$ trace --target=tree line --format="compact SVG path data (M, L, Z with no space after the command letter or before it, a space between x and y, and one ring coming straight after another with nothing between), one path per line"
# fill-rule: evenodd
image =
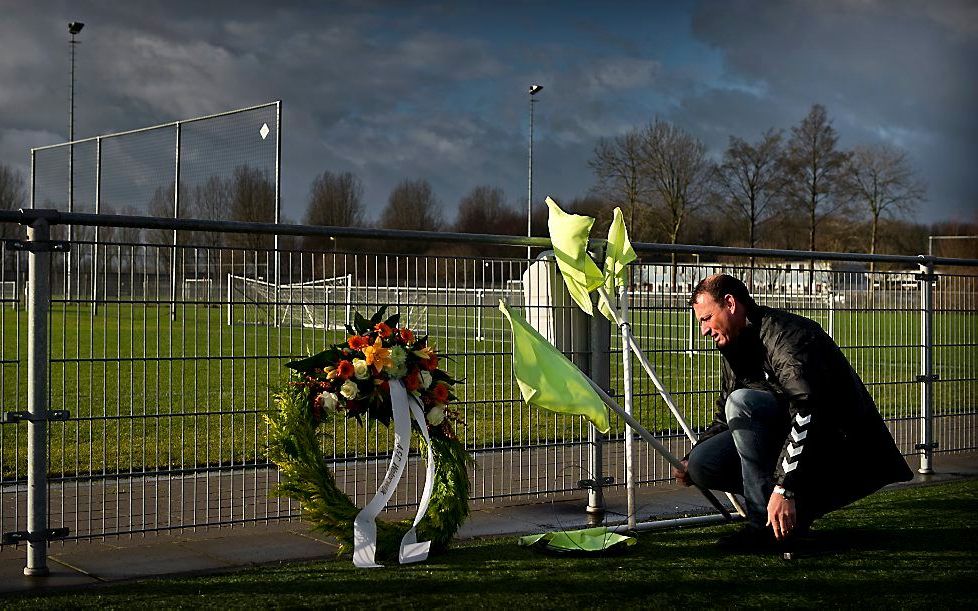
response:
M929 233L976 232L976 223L925 225L912 221L912 212L926 200L926 188L904 151L887 144L861 145L844 151L826 109L817 103L799 123L785 130L772 128L749 140L731 135L720 159L711 159L703 142L679 126L657 118L620 135L599 140L589 162L596 178L590 191L562 203L568 210L596 217L598 234L610 221L612 208L621 206L634 241L861 252L924 253ZM514 235L526 234L526 201L510 201L501 188L487 184L476 186L459 200L453 220L425 178L405 179L394 187L375 222L367 216L361 179L353 173L325 170L311 181L303 223L311 225ZM212 177L199 186L180 186L181 217L272 222L274 213L274 186L266 172L242 165L229 177ZM316 250L356 250L366 248L423 255L432 245L407 241L370 244L348 239L341 244L324 237L310 237L288 246ZM26 191L23 175L0 164L0 209L16 209L25 205ZM147 206L150 215L173 216L173 184L156 190ZM269 236L218 237L221 246L260 249L271 247ZM517 252L488 246L453 247L440 253L484 255ZM546 207L534 201L532 222L535 235L546 235ZM204 236L185 232L179 240L188 244ZM134 213L133 207L119 212Z

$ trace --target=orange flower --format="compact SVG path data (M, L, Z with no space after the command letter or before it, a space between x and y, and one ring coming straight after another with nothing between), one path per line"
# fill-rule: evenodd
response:
M390 326L385 323L381 322L376 324L374 328L380 337L384 338L388 338L392 335L393 331Z
M392 361L390 357L390 350L383 347L381 337L378 336L375 342L372 346L368 346L363 349L364 356L367 364L372 365L377 373L380 373L383 368L387 365L391 365Z
M354 335L349 337L348 341L348 345L354 350L361 350L369 345L369 341L366 337L359 335Z
M405 343L409 344L414 342L415 338L413 332L409 328L405 327L400 329L399 333L401 338Z
M355 370L353 365L350 361L344 360L338 361L336 372L337 370L337 376L343 379L347 379L354 375Z

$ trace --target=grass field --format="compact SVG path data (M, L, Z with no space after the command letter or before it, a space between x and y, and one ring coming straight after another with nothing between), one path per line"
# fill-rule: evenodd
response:
M3 608L251 608L513 608L762 608L975 608L978 603L978 480L973 479L935 485L907 487L882 492L818 521L811 546L790 563L775 556L730 555L717 550L711 543L734 526L638 533L638 543L619 556L589 558L544 556L517 546L514 538L467 541L421 565L394 566L368 571L354 568L348 559L265 566L222 575L171 577L36 595L21 594L0 598Z
M50 471L65 474L123 472L142 468L251 463L264 457L265 437L261 415L286 377L285 362L343 339L341 331L265 325L266 313L241 307L234 315L236 324L226 325L226 308L191 304L179 306L171 319L170 307L156 303L104 303L95 317L88 306L55 302L50 317L51 409L69 409L72 420L51 425ZM439 351L448 356L447 369L467 381L460 389L467 426L460 432L473 448L582 438L584 431L577 419L541 414L523 405L511 377L509 330L496 308L433 306L426 311L427 329ZM839 310L834 313L833 332L889 417L912 417L919 408L918 390L920 323L916 311L858 312ZM634 310L634 329L663 381L695 427L711 419L719 359L702 338L694 338L695 353L690 354L690 316L686 310ZM942 380L935 394L938 413L975 408L968 386L974 381L978 333L973 314L951 313L937 315L937 342L948 345L935 348L935 368ZM2 349L1 389L4 410L24 409L26 402L26 313L4 308L0 313ZM654 431L678 428L637 363L632 364L638 418ZM362 431L356 424L337 422L325 443L335 454L368 452L386 448L386 434ZM24 425L0 424L0 473L5 479L24 473ZM620 357L612 356L612 387L620 391ZM476 316L486 339L476 340ZM825 311L813 314L826 327Z

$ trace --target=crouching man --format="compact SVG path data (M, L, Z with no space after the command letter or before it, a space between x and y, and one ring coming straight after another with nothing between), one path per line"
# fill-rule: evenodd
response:
M711 337L722 355L721 391L713 424L704 432L684 462L685 469L674 469L674 476L688 486L692 481L706 488L739 493L745 497L748 523L744 529L717 542L722 547L747 551L770 549L806 531L815 518L863 497L892 482L911 480L912 473L896 446L871 396L835 342L815 321L784 311L756 305L743 282L731 276L720 273L701 280L689 299L703 334Z

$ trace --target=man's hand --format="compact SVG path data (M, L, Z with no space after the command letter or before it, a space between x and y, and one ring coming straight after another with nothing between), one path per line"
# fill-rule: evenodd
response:
M767 508L768 518L766 526L771 526L776 539L780 541L790 535L796 525L796 520L795 501L792 499L786 499L783 495L776 493L772 493Z
M693 482L689 477L688 472L686 468L688 464L688 460L682 460L682 469L673 466L672 472L673 476L681 483L685 486L691 486Z

